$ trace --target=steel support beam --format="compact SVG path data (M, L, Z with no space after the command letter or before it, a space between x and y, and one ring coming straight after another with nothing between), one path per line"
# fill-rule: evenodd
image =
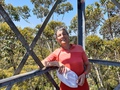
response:
M44 22L39 30L37 34L32 42L31 46L30 44L30 47L25 39L19 31L15 25L12 21L9 16L5 11L1 5L0 6L0 13L4 19L8 24L13 31L16 35L19 40L20 40L22 44L26 49L27 51L21 62L18 67L14 74L15 75L19 74L23 67L26 61L27 60L29 55L31 55L36 63L38 64L40 68L43 68L43 66L39 59L33 51L33 49L40 36L49 20L51 16L56 8L60 1L61 0L57 0L51 10ZM46 73L45 74L49 80L50 80L57 90L59 90L59 88L57 84L56 84L54 80L48 72ZM13 85L9 85L7 88L7 90L10 90L12 86Z
M77 0L78 14L78 44L83 46L83 49L85 45L84 41L85 37L85 4L84 0Z
M50 71L50 70L54 70L58 68L57 67L54 67L50 68L43 68L40 70L33 70L33 71L22 74L16 75L8 78L2 79L0 81L0 87L6 86L7 85L11 85L15 83L20 82L33 77L36 76L37 76ZM111 61L105 60L90 59L89 59L90 62L93 63L103 65L109 66L113 66L120 67L120 62Z
M106 60L102 60L98 59L100 60L94 59L90 59L88 60L92 63L104 65L111 66L115 66L120 67L120 62L110 61Z
M37 70L35 70L25 73L12 76L8 78L2 79L0 79L0 87L3 87L8 85L12 85L19 82L26 81L24 80L29 79L33 77L41 75L50 71L53 70L58 69L56 68L42 68L44 69L39 70L41 69Z

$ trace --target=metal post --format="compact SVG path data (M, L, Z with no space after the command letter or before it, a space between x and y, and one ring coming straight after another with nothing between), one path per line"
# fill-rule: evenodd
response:
M84 50L85 48L85 40L84 42L85 36L85 4L84 0L77 0L78 8L78 44L83 46Z

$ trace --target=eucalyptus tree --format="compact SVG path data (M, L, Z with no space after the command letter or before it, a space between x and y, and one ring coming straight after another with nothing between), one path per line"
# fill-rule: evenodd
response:
M7 68L13 67L13 70L16 70L16 68L24 54L25 54L25 49L22 45L22 44L18 39L14 33L7 24L8 23L0 23L0 53L1 51L0 56L0 61L1 63L0 68L5 69L9 69ZM21 29L19 26L18 28L19 30L24 37L25 37L26 41L28 41L29 44L33 39L34 37L34 29L26 27L27 28Z
M94 2L96 3L87 6L85 12L86 13L85 18L86 22L85 20L86 26L85 30L86 34L86 35L95 34L99 31L99 27L101 26L103 15L101 5L100 7L99 2Z
M113 53L114 52L114 48L115 46L113 41L112 40L110 41L104 40L99 37L95 35L90 35L92 36L88 36L86 39L86 51L87 53L89 58L94 59L101 59L105 60L105 59L109 60L114 58L115 57ZM117 85L117 81L115 79L111 79L111 77L115 78L119 78L112 72L115 72L118 68L115 69L114 67L110 66L99 65L92 63L92 69L90 74L90 78L93 78L94 82L95 82L98 89L103 90L113 90L116 85ZM115 71L112 71L113 70Z
M19 6L16 7L11 4L6 4L5 0L3 0L0 2L1 4L7 12L12 19L12 20L16 21L20 21L21 18L25 20L27 20L31 15L30 16L30 12L32 9L33 14L37 16L37 18L43 19L43 18L47 16L50 10L50 9L53 5L56 0L31 0L31 2L34 6L34 8L28 7L30 6L25 5L21 7ZM61 0L61 1L57 7L55 11L56 14L61 15L61 14L64 15L65 13L70 11L73 10L73 6L69 3L71 2L67 2L67 0ZM3 20L3 19L0 15L0 20L4 21ZM31 10L29 9L31 8Z
M78 17L77 16L78 15L74 16L70 23L69 29L69 33L72 34L73 33L77 34L78 26Z
M29 7L25 5L21 7L19 6L16 7L11 4L6 4L5 0L2 0L1 3L1 4L7 13L8 13L12 20L16 21L20 21L21 18L25 20L29 18L30 16L30 11ZM0 15L0 19L3 21L4 21L2 17Z
M16 62L14 60L14 56L15 42L17 39L15 36L15 35L6 23L0 23L1 28L0 29L0 50L1 54L0 52L1 59L0 60L1 64L0 62L1 66L0 64L1 67L0 68L7 69L11 67L13 67L14 71L16 68Z
M86 6L85 13L85 31L86 35L89 35L98 33L102 36L103 36L104 39L112 39L116 37L120 37L119 22L119 17L120 19L119 15L120 11L119 10L115 4L109 0L100 0L100 2L96 2L93 4ZM77 15L71 20L70 31L71 32L76 32L77 30ZM118 4L118 1L117 2Z
M108 0L100 0L100 4L103 9L105 15L104 20L103 26L100 28L100 34L104 36L102 37L109 40L110 39L112 39L116 37L120 37L120 32L119 28L120 24L119 22L120 18L119 16L120 12L119 8L112 2Z
M50 10L50 9L53 5L56 0L31 0L31 1L34 6L33 10L32 10L34 15L38 16L36 17L42 19L47 16ZM61 14L64 15L65 13L70 11L74 9L73 8L71 4L69 4L71 3L66 1L68 0L60 0L60 2L55 11L56 14L61 15Z
M103 17L102 10L100 7L99 3L98 2L94 2L96 3L86 6L85 11L85 32L86 36L93 34L96 34L98 31L99 26L101 25L102 17ZM76 34L78 27L77 23L78 24L77 14L74 18L73 16L73 19L71 21L70 28L70 32L75 32L75 34Z
M120 51L119 53L120 47L120 39L118 38L114 38L113 40L109 40L101 39L100 37L93 35L92 36L88 36L86 39L86 51L89 58L94 59L98 59L109 60L119 62L120 56ZM97 89L104 90L113 90L115 87L116 86L118 85L120 80L119 77L120 73L119 70L120 68L118 67L109 66L99 65L93 63L92 65L92 69L90 74L90 78L93 78L94 82L95 82L97 87L99 88ZM91 87L93 87L92 85Z
M120 17L115 15L115 16L112 17L107 20L106 21L103 26L102 26L100 30L100 34L102 35L104 39L110 40L116 38L120 38Z
M1 44L0 50L1 54L0 52L1 56L0 54L1 58L2 56L1 61L0 65L1 63L0 67L1 66L0 68L5 69L9 69L7 68L13 67L14 71L16 69L17 65L17 60L16 62L14 55L15 57L15 54L17 46L15 46L17 43L17 37L16 39L15 35L10 28L6 23L1 23L0 26L1 26L0 31L1 32L0 37L0 46Z
M86 51L89 58L94 59L101 59L101 57L103 50L103 40L99 37L96 35L90 35L92 36L88 36L86 39ZM92 69L91 72L90 77L93 78L94 82L95 82L98 89L99 90L100 89L100 90L104 89L102 90L106 89L104 88L104 84L102 76L99 65L97 65L93 63L92 65ZM101 89L99 88L103 88Z

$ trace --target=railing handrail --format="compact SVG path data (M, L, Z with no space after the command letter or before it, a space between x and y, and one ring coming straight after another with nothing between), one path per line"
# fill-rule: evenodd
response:
M41 74L46 73L52 70L58 69L56 67L52 67L50 68L46 68L35 70L25 73L16 75L6 78L0 80L0 87L6 86L9 85L13 85L15 83L20 82L33 77L39 75L43 75Z
M109 66L107 65L112 66L116 66L120 67L120 62L115 62L115 60L113 61L108 60L96 59L89 59L90 62L93 63L105 65Z
M49 71L57 69L56 67L51 67L53 68L45 68L37 70L34 70L26 73L13 76L9 77L10 78L1 79L0 82L0 87L7 86L5 85L10 85L15 83L20 82L35 76L40 75L44 73L49 72ZM89 59L90 62L93 63L104 65L111 66L116 66L120 67L120 62L111 61L105 60L101 60Z

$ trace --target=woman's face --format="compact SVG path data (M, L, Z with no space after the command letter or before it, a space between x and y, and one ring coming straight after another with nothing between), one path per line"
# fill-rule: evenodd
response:
M69 43L69 36L66 32L65 30L58 30L56 34L56 38L57 42L61 45L64 45Z

